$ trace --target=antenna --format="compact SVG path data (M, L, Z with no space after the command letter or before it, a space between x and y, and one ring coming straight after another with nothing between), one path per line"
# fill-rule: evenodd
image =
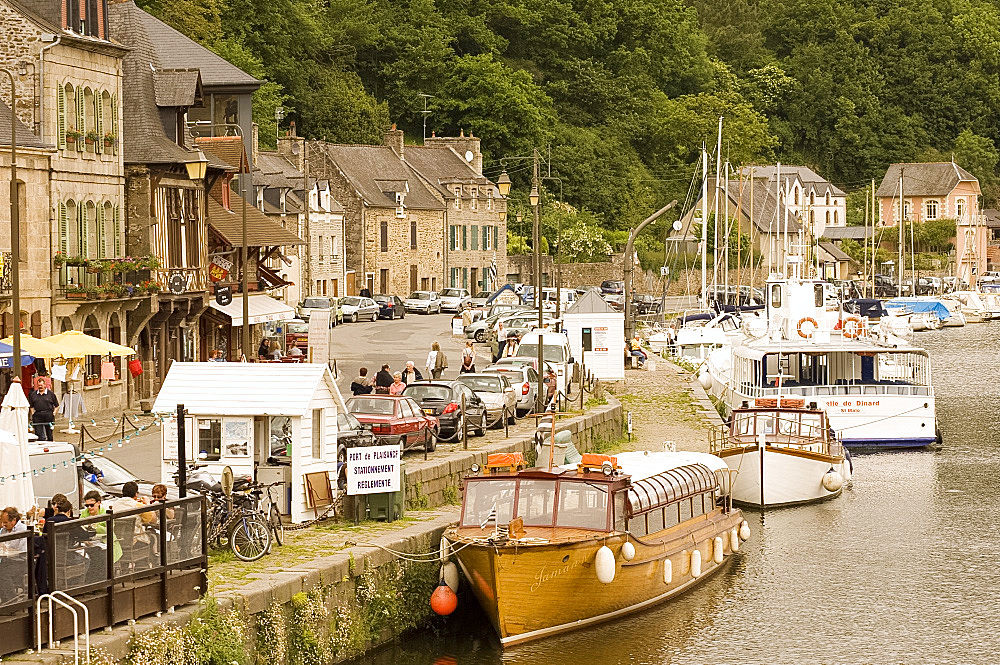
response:
M432 98L435 96L423 93L418 93L419 96L423 98L423 109L421 112L423 116L423 142L426 143L426 126L427 116L432 112L427 109L427 102L428 98Z

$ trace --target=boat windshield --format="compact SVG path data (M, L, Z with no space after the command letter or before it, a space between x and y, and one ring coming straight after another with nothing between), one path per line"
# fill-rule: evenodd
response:
M590 529L606 529L608 514L608 494L606 486L582 482L560 482L557 526Z
M556 489L556 482L545 480L521 480L518 501L518 516L522 518L525 526L551 526L553 522L554 508Z
M462 526L485 526L490 523L501 524L508 524L513 518L514 497L516 484L516 480L484 480L469 480L466 484Z

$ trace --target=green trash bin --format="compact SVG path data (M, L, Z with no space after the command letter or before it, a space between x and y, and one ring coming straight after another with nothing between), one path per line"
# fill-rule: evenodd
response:
M384 492L365 495L367 500L369 519L378 520L384 520L390 522L403 517L405 509L405 463L400 462L400 490L396 492Z

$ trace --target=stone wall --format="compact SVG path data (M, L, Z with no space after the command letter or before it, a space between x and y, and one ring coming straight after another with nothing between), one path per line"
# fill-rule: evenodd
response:
M444 210L422 210L406 209L403 218L397 218L395 208L366 207L365 212L365 244L364 273L374 273L374 293L381 292L380 270L388 270L388 292L404 298L412 291L410 279L411 266L417 266L416 288L438 290L443 286ZM388 224L387 251L382 251L381 242L381 222ZM417 249L411 249L411 222L417 223Z

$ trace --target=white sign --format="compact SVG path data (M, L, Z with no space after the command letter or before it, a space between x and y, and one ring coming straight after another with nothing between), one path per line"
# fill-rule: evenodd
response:
M347 495L353 495L401 491L401 468L402 446L398 445L360 447L347 449Z
M175 417L167 420L163 425L161 429L162 443L162 460L175 461L178 459L178 436L177 419ZM196 460L192 460L195 422L193 418L186 418L185 435L187 442L187 461L190 463Z
M326 364L330 361L330 332L331 310L314 310L310 315L308 326L308 339L309 361L313 363Z
M521 305L521 298L516 294L510 291L506 291L494 299L493 304L510 305Z
M464 326L462 317L454 317L452 320L452 331L454 336L464 336Z
M609 350L609 331L607 326L599 327L592 327L592 352L607 353Z
M222 447L223 455L228 458L245 458L249 457L252 422L251 418L237 417L230 418L223 418L222 429Z

